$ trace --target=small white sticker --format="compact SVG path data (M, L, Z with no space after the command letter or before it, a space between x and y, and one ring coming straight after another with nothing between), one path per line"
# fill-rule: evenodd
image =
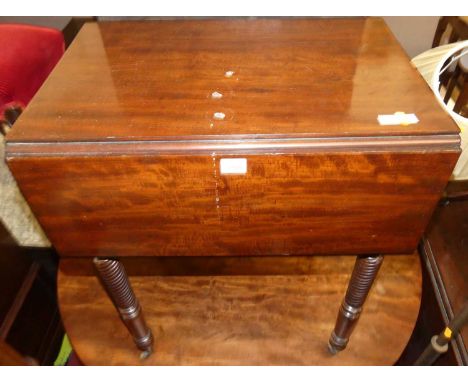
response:
M220 160L220 173L224 175L227 174L246 174L247 172L247 159L245 158L223 158L221 159Z
M221 112L216 112L213 114L213 118L217 120L224 120L225 118L225 114Z
M406 125L415 124L419 122L419 120L415 114L407 114L403 112L395 112L397 113L386 115L378 115L377 119L380 125Z
M219 92L216 91L212 92L211 97L211 98L216 99L221 99L223 96L223 94Z

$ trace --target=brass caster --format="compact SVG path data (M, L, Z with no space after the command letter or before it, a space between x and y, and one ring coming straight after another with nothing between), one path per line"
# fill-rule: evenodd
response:
M144 351L143 350L140 354L140 358L141 360L146 359L152 354L152 351L148 350Z
M328 343L328 349L329 353L333 354L331 355L335 355L341 350L339 349L331 344L332 343Z

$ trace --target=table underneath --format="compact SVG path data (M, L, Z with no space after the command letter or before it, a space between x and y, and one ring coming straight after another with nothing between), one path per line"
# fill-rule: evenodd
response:
M155 336L154 353L143 361L131 345L132 337L116 319L116 313L94 274L90 261L85 259L62 259L59 276L59 302L65 326L74 348L85 365L367 365L392 365L397 361L411 335L419 310L421 290L421 271L418 255L385 256L386 257L348 349L334 357L327 351L326 344L336 316L336 308L343 295L353 267L354 258L348 256L320 257L168 258L136 258L123 260L136 295L144 308L145 317Z

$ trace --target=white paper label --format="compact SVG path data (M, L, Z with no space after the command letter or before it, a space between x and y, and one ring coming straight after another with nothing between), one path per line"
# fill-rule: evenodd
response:
M246 174L247 172L247 159L245 158L223 158L221 159L220 160L220 172L222 175L229 174Z
M415 114L408 114L401 112L395 112L397 113L386 115L378 115L377 119L380 125L404 125L415 124L419 122L419 120Z

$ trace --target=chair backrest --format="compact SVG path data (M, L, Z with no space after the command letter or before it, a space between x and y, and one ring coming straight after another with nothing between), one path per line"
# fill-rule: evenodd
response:
M444 16L440 18L435 34L432 46L433 48L441 45L448 44L459 41L468 39L468 32L467 17L449 16Z
M468 67L462 62L465 60L459 60L454 64L440 76L440 88L444 88L444 103L448 104L454 101L451 107L453 111L463 116L468 116ZM443 16L439 21L435 34L433 42L433 48L443 45L465 40L468 40L468 17L448 16Z

